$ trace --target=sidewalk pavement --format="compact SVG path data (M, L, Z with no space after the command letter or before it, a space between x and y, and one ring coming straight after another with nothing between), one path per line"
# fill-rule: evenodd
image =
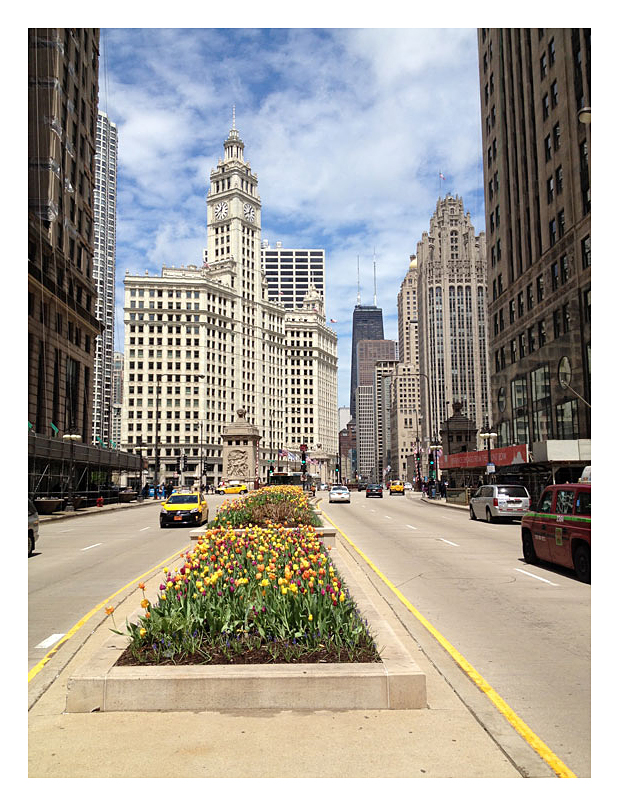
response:
M522 778L518 770L474 716L412 638L409 650L427 679L428 708L416 710L237 710L189 712L109 712L85 714L65 714L68 678L95 654L109 636L110 620L105 620L88 638L73 636L70 660L29 711L29 778L378 778ZM114 611L115 623L120 629L128 616L138 609L143 593L137 587ZM160 578L151 578L148 588L156 586ZM133 502L122 507L140 506Z
M102 513L147 505L156 503L161 505L162 499L155 500L151 498L141 501L136 501L121 503L105 504L100 507L95 506L89 507L81 507L77 510L68 512L64 511L60 511L49 515L43 515L39 514L39 523L42 524L52 521Z

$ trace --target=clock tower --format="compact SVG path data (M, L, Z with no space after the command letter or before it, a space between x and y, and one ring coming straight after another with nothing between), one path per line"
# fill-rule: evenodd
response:
M224 160L220 159L216 168L211 171L210 178L211 185L207 197L207 257L210 274L216 276L228 285L234 286L244 298L258 299L262 298L261 267L261 205L256 174L251 172L249 163L244 158L244 144L235 125L235 110L233 106L232 127L224 144Z

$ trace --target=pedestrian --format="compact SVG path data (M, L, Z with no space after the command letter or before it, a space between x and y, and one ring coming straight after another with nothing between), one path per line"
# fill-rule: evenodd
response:
M171 483L169 482L166 487L165 489L166 497L167 498L171 495L173 491L173 487Z
M148 498L149 494L149 488L148 483L146 483L143 488L142 491L142 497L144 498Z

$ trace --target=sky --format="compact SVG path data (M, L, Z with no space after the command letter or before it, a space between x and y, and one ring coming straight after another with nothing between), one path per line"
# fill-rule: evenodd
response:
M292 248L321 248L326 250L326 314L338 334L339 406L349 405L352 316L358 293L357 263L359 258L361 304L374 304L373 265L376 269L377 305L383 309L385 338L397 339L397 293L423 232L427 230L440 195L459 194L478 234L485 227L476 29L316 28L181 28L101 28L99 106L119 128L115 350L123 350L123 278L127 274L159 273L163 265L201 264L206 241L206 198L211 170L223 156L223 143L232 125L233 104L246 158L257 177L262 206L262 238Z

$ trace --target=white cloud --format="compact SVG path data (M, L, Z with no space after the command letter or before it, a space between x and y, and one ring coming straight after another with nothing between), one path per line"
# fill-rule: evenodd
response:
M357 255L360 259L363 304L373 302L372 260L376 248L378 302L384 311L386 338L395 338L396 294L423 231L427 229L439 195L451 191L463 196L478 231L483 225L483 207L478 195L482 183L480 113L476 36L474 29L355 29L313 30L174 29L118 30L103 33L107 52L106 97L109 115L119 124L119 156L118 265L140 271L160 268L162 263L199 263L206 240L205 200L209 173L223 154L222 144L231 125L232 104L236 104L237 126L246 145L245 156L258 176L263 211L263 237L293 245L326 248L328 316L338 320L341 405L348 404L351 317L357 294ZM440 189L439 170L447 177Z

